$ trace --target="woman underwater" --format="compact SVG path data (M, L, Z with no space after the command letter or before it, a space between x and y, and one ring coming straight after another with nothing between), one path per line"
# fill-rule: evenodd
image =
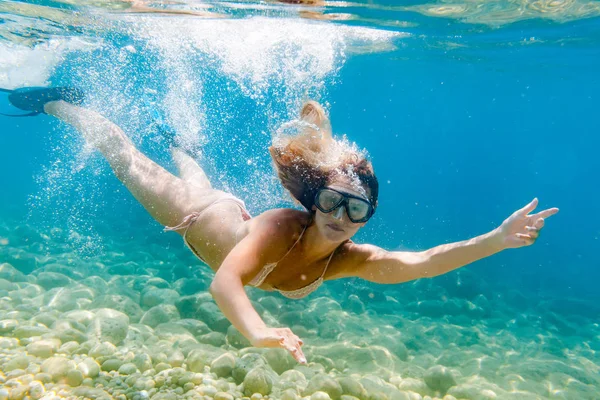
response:
M357 244L350 240L372 216L377 208L378 182L371 164L357 151L333 139L328 118L319 103L309 101L302 107L300 116L307 128L296 136L276 140L269 149L276 170L283 185L306 210L273 209L251 218L241 200L228 193L214 189L198 164L181 150L173 149L173 156L179 171L179 177L173 175L141 153L120 128L96 112L80 107L84 96L79 90L67 88L24 88L9 93L10 103L32 115L43 112L56 117L76 128L86 140L104 155L116 175L156 221L181 234L188 247L216 273L209 290L224 315L255 347L283 347L299 362L306 363L302 349L303 341L289 329L267 327L245 293L244 286L249 285L266 290L275 290L289 298L301 298L314 291L326 280L355 277L378 283L392 284L441 275L503 250L531 245L536 241L546 218L558 212L557 207L531 214L538 204L537 199L512 214L495 230L468 240L439 246L420 252L387 251L371 244Z

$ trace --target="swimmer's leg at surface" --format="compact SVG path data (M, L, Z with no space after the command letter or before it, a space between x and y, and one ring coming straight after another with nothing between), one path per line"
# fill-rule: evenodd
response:
M173 146L171 153L179 172L179 177L190 184L198 187L202 189L211 189L212 186L203 169L199 166L197 162L183 150Z
M115 124L97 112L62 101L51 101L44 106L44 111L48 114L54 116L71 125L80 132L86 141L102 153L110 165L117 178L127 187L132 194L144 207L156 221L165 226L173 226L179 224L185 216L195 211L201 210L213 201L222 192L197 186L192 185L170 173L140 152L122 130Z

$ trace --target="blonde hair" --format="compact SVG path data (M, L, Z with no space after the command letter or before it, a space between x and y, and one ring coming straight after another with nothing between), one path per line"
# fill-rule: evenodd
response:
M369 189L369 199L374 208L377 204L378 190L378 183L371 164L353 145L332 138L330 121L321 105L314 101L308 101L303 106L300 113L301 131L295 136L276 136L269 150L278 176L284 186L298 202L311 212L314 202L314 198L318 190L326 186L332 179L342 176L349 178L364 190L363 185Z

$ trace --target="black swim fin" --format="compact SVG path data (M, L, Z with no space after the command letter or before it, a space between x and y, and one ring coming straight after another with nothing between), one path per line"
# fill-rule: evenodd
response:
M34 116L39 114L44 113L44 106L47 102L62 100L77 105L82 104L85 98L85 94L81 89L69 87L28 87L12 90L4 89L0 88L0 92L8 93L7 98L9 104L17 110L9 113L0 112L1 115L16 117ZM26 111L26 113L22 113L19 111Z

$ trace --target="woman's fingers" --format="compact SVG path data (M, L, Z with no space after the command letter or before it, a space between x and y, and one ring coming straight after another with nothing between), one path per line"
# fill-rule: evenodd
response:
M531 245L536 240L529 235L530 234L524 234L518 233L514 236L524 245Z
M543 228L545 224L545 222L544 218L539 218L535 221L534 226L535 228L539 230Z
M533 239L537 239L539 235L539 229L534 227L528 226L526 226L526 230L528 231L528 235Z
M525 226L525 230L526 229L528 233L527 234L530 238L536 240L539 236L540 230L543 228L545 223L543 218L539 218L534 222L533 226Z
M537 207L538 203L538 199L536 198L535 197L532 201L521 209L517 211L518 214L525 215L532 211Z
M279 345L286 350L300 363L306 364L306 358L304 354L301 349L302 344L303 346L303 341L297 336L288 328L282 328L278 330L279 336Z
M559 209L557 208L551 208L539 212L532 216L536 218L540 218L544 219L549 217L559 212Z
M289 343L289 341L285 343L283 347L300 363L306 364L306 359L298 343Z

